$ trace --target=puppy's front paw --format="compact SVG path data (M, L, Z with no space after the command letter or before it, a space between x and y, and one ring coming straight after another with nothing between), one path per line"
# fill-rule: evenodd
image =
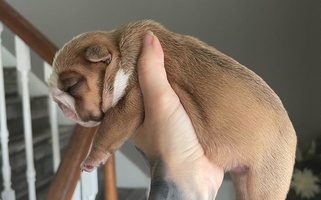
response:
M108 159L110 156L110 154L108 154L101 152L94 152L96 153L91 152L87 158L81 163L80 168L82 171L91 172L95 169L105 164Z

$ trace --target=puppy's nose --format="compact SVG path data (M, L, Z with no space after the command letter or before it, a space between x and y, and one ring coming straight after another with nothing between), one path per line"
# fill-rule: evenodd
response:
M98 113L95 114L91 113L90 119L93 121L99 122L103 119L104 115L105 114L101 112L101 113L98 114Z

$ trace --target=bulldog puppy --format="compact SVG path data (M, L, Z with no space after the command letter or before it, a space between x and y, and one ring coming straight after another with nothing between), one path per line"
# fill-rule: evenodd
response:
M90 171L104 163L113 152L122 146L125 141L131 137L144 118L144 111L141 92L139 86L136 68L138 59L140 55L143 36L150 30L159 38L165 55L165 66L170 84L179 97L183 105L191 119L200 143L209 159L231 173L235 185L237 198L242 199L273 200L286 198L290 183L293 169L296 145L296 134L291 122L279 98L273 91L259 76L236 61L195 38L171 32L156 22L150 21L142 21L131 23L109 32L91 32L85 33L71 40L56 54L53 65L54 70L49 80L51 95L68 118L84 126L95 126L100 124L94 139L89 155L81 165L81 170Z

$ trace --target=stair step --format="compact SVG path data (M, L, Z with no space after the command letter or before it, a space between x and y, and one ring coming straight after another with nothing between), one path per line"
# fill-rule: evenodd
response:
M7 105L7 115L8 119L7 122L9 133L10 140L14 140L17 138L22 137L24 128L23 126L22 109L21 99L18 97L14 97L16 98L8 98ZM32 126L33 132L37 132L36 131L44 128L49 126L48 105L48 97L46 96L42 96L38 97L35 97L31 98L30 102L31 108Z
M28 186L26 176L26 156L24 136L22 102L21 98L18 94L18 79L17 81L18 74L16 68L4 68L5 93L6 99L7 121L9 133L9 157L11 166L12 186L16 193L16 199L21 200L28 199ZM53 175L53 173L52 139L50 129L48 105L48 96L41 96L39 97L32 97L30 100L32 124L34 163L36 174L36 186L38 199L42 199L51 182ZM74 128L74 126L60 126L59 129L60 151L64 151L68 143ZM2 188L3 180L1 172L0 175L0 188ZM2 159L0 158L0 166L2 166ZM1 157L1 149L0 151L0 155Z
M30 100L30 106L32 118L38 118L49 115L48 114L48 97L46 96L41 96L37 97L31 97ZM7 98L6 102L7 118L8 120L22 117L22 101L20 97L10 97L12 98Z
M18 140L22 137L24 133L23 120L22 118L16 118L18 119L14 119L8 120L8 124L9 136L9 140L12 141ZM32 128L33 132L37 132L37 131L49 126L49 117L47 116L45 117L32 119Z
M51 136L51 131L49 127L45 127L47 128L38 131L34 133L33 134L33 144L35 145L49 139ZM10 154L17 153L25 149L25 142L22 134L22 137L16 138L16 140L11 141L10 139L9 146L9 152Z
M18 92L17 79L17 72L16 68L4 68L4 75L5 89L5 93L6 97L8 97L17 96Z
M34 164L36 171L36 184L37 192L45 191L48 188L53 177L53 169L52 146L52 141L51 137L50 128L45 128L34 133L33 141L34 151ZM10 159L12 175L12 187L16 192L16 199L19 200L27 199L28 191L28 187L26 177L26 160L24 139L20 138L19 140L14 141L10 141L9 146ZM65 149L73 131L74 126L59 126L59 132L60 146L61 152ZM0 188L2 183L2 174L0 174ZM1 166L1 159L0 164Z

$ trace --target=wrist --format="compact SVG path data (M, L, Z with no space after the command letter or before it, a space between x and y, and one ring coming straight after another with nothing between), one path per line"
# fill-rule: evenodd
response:
M222 182L224 174L223 170L219 167L214 165L208 161L207 157L203 156L203 157L193 161L183 163L181 162L168 162L168 160L164 162L158 160L158 163L154 163L153 167L151 168L152 176L152 186L151 184L152 191L157 192L162 186L162 190L167 190L171 191L174 195L180 195L181 199L198 199L202 200L209 199L214 199Z

